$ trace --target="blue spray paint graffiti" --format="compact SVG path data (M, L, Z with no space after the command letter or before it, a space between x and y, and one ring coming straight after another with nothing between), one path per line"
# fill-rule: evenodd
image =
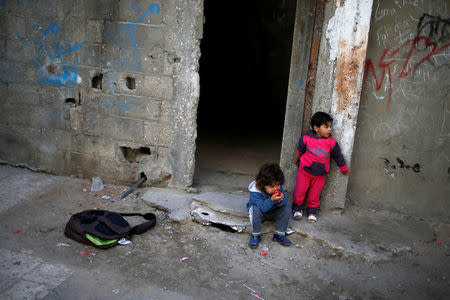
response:
M2 0L1 2L1 6L4 8L6 8L6 0ZM22 5L21 4L21 1L20 0L16 0L17 7L18 6ZM29 4L30 3L34 2L34 0L28 0ZM37 3L39 0L36 0Z
M67 38L64 45L54 40L60 34L60 27L55 21L47 27L43 28L36 23L32 28L40 33L40 37L31 42L26 39L16 32L17 36L22 43L22 47L17 50L22 50L31 46L36 56L33 60L34 66L39 70L39 74L38 82L41 83L61 86L66 85L74 85L81 82L81 78L77 73L77 66L66 65L63 63L62 58L73 52L83 49L83 45L76 43L71 43L70 38ZM62 70L55 71L58 67Z
M124 34L121 36L125 37L132 50L133 58L132 60L120 60L120 67L127 67L136 69L140 69L140 64L137 39L136 32L138 23L143 23L149 15L154 14L160 14L161 9L159 5L155 3L153 3L145 10L140 7L136 5L132 4L131 9L134 11L140 11L141 15L135 22L131 22L127 24L118 24L118 28L115 32L111 32L106 35L110 41L114 43L119 35Z

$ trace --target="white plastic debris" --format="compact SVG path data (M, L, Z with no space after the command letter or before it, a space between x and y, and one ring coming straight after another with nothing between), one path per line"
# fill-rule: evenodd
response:
M123 238L122 238L117 242L122 245L127 245L131 243L131 241L127 239Z
M98 177L93 177L92 180L91 191L96 192L103 190L105 186L101 178L97 176Z

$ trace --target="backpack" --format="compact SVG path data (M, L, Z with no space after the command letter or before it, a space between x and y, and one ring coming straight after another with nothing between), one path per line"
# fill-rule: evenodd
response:
M156 225L156 216L152 213L141 214L139 213L120 213L102 210L86 210L72 215L65 227L64 233L66 237L70 238L79 242L102 249L106 249L115 246L121 238L130 239L133 234L142 234ZM141 216L148 221L132 227L123 216Z

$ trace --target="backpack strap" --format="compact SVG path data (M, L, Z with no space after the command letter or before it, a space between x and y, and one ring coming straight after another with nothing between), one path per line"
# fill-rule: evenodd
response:
M156 216L152 213L141 214L139 213L120 213L121 216L141 216L148 221L145 222L141 224L135 226L131 228L130 232L130 236L134 234L141 234L147 231L151 228L155 226L156 222Z

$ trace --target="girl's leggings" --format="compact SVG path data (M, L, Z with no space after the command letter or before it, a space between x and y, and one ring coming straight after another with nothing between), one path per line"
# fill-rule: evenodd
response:
M321 192L326 180L324 175L322 176L318 176L312 175L307 172L301 167L299 167L296 178L296 183L293 194L293 204L292 206L294 210L298 210L303 203L303 202L307 193L306 203L308 208L312 208L315 212L320 205L320 198Z

